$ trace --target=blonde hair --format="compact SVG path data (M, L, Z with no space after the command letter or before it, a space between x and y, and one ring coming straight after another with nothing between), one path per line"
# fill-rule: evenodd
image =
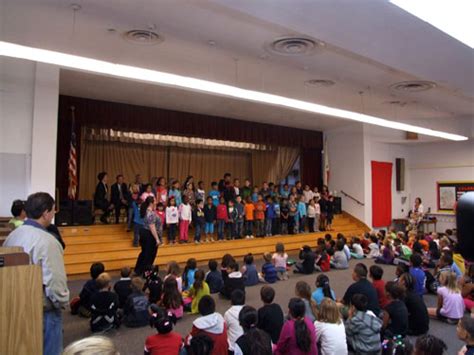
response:
M96 280L96 283L99 289L101 290L109 286L111 281L111 278L109 274L105 272L99 275Z
M322 301L319 308L318 316L318 320L322 322L330 323L335 324L340 324L341 322L340 313L337 305L335 301L329 298L325 297Z
M63 351L62 355L88 355L92 354L97 355L120 355L116 349L113 343L109 338L102 336L92 336L73 342Z
M440 274L440 283L453 293L460 293L460 290L457 283L457 277L455 273L450 271L445 271Z
M263 255L263 257L266 262L270 262L272 259L272 254L268 252L265 252Z

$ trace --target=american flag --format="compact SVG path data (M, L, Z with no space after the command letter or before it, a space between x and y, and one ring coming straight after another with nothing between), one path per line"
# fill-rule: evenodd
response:
M78 182L77 175L77 163L76 140L76 136L74 130L74 109L75 108L71 107L72 117L72 123L71 136L69 156L68 163L68 170L69 180L68 195L69 199L76 200L76 194Z

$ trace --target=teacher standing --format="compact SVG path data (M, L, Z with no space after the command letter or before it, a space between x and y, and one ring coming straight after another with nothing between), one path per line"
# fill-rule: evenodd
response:
M153 265L158 250L158 246L162 243L160 239L159 233L161 233L162 227L162 223L160 219L156 214L156 201L154 197L150 196L140 205L140 216L143 220L144 224L139 233L140 235L140 241L141 251L137 259L135 270L136 275L142 275L146 266Z

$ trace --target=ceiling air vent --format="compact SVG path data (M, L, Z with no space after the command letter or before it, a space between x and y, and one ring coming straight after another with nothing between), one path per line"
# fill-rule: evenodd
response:
M123 38L128 41L135 44L146 45L154 45L163 42L164 38L155 32L154 31L139 29L134 29L123 33Z
M277 38L270 43L265 46L266 50L276 54L290 56L299 56L312 54L315 50L319 48L324 47L324 43L308 37L302 36L286 36Z
M322 87L330 87L335 85L335 83L333 80L325 79L313 79L305 81L305 84L309 86Z
M417 92L426 91L434 88L437 86L436 83L429 81L405 81L397 83L391 85L389 89L400 92Z

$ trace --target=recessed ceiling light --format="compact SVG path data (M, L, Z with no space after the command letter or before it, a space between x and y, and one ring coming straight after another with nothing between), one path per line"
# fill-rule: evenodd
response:
M431 89L436 88L437 84L433 82L429 81L404 81L402 82L395 83L391 85L390 84L390 89L395 90L393 91L410 92L417 92L426 91Z
M305 84L309 86L322 87L330 87L335 85L335 81L327 79L313 79L305 81Z
M301 36L285 36L274 39L272 42L266 44L264 47L269 52L281 55L290 56L296 56L309 55L314 53L318 49L325 46L324 42L319 41L309 37Z
M123 33L122 37L129 42L136 44L145 45L154 45L163 42L164 38L157 33L153 31L144 29L135 29L133 30L127 31Z
M289 108L312 113L326 115L399 130L412 132L457 141L467 140L467 137L442 131L439 131L355 112L304 101L267 93L239 88L234 86L153 70L103 61L90 58L41 49L0 41L0 55L56 65L61 67L74 69L111 76L118 77L161 85L209 93L217 95Z

